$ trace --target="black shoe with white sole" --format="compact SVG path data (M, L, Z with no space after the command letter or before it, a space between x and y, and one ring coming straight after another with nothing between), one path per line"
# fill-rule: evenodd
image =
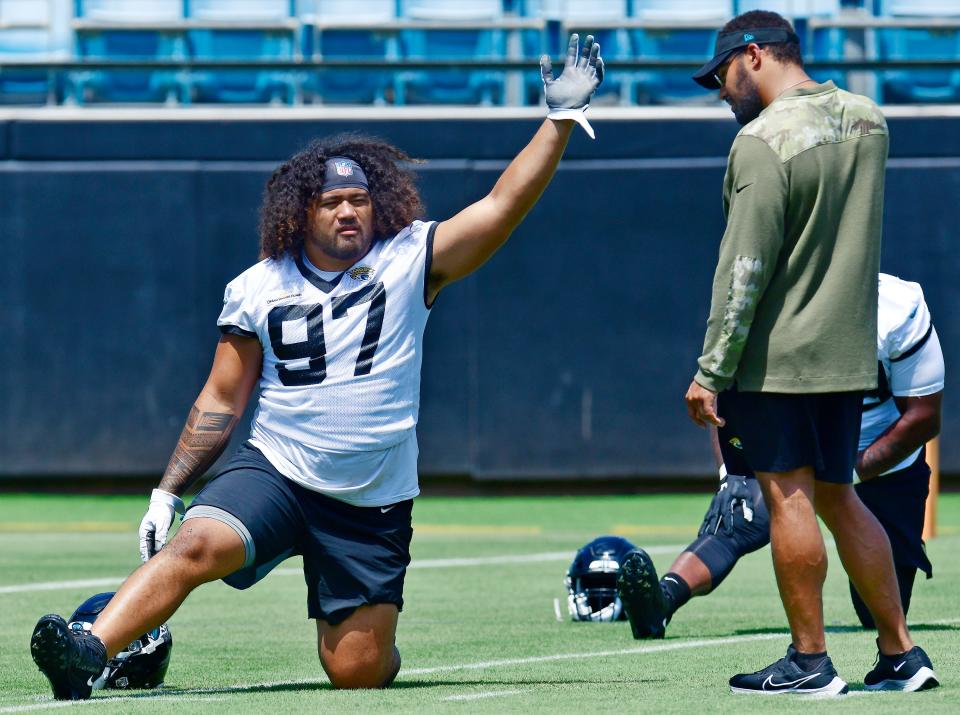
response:
M643 549L635 549L627 555L620 567L617 582L617 591L635 639L661 639L665 637L666 616L666 606L656 570L649 555Z
M102 674L107 663L106 649L100 639L88 632L71 630L63 618L52 613L41 618L36 625L31 638L30 649L34 661L50 682L56 700L85 700L90 697L93 683Z
M885 690L910 692L930 689L938 687L939 683L929 658L920 647L916 646L909 651L890 657L879 652L875 666L865 677L864 682L867 690Z
M797 653L792 644L788 647L786 656L760 671L750 674L739 674L732 677L729 682L731 691L735 693L769 695L788 694L805 694L840 695L848 692L848 686L838 675L829 657L825 656L812 670L802 670L795 661Z

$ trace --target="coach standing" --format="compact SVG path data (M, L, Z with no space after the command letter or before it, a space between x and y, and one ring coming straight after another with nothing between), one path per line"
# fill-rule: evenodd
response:
M826 654L822 600L827 561L817 513L833 533L843 565L877 622L880 658L864 681L870 689L917 690L938 685L928 657L910 638L900 602L889 542L881 526L851 488L859 434L862 391L876 387L877 274L879 269L883 187L888 135L884 117L871 100L813 80L803 70L798 38L789 22L773 12L753 11L734 18L719 32L715 56L693 76L701 86L718 90L742 126L731 150L723 189L727 224L720 248L703 353L686 397L688 412L697 424L732 422L741 437L745 456L759 478L770 513L773 563L793 640L785 657L757 673L736 675L729 681L733 692L845 693L848 689Z

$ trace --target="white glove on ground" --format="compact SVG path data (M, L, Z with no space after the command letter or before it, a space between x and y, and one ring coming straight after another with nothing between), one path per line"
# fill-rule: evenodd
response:
M168 533L173 524L176 514L184 515L185 511L185 506L183 501L175 495L160 489L153 489L148 509L140 525L139 532L140 556L145 563L165 545Z
M544 82L546 102L549 109L548 118L557 120L571 119L580 124L591 138L595 138L595 134L584 114L589 105L589 101L596 89L603 82L604 66L603 61L599 54L599 44L594 42L593 36L589 35L585 39L582 54L579 50L579 37L575 32L570 38L564 69L558 78L553 79L552 66L549 56L543 55L540 60L542 77Z

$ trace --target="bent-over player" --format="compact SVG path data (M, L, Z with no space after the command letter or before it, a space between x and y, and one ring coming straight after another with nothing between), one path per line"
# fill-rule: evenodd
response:
M877 354L879 388L864 396L856 473L861 481L854 487L862 501L876 515L890 539L904 612L908 612L917 569L932 577L932 567L923 547L922 534L930 471L925 459L924 444L939 433L944 379L944 363L940 344L920 285L881 273L879 279ZM720 459L721 487L712 499L697 538L679 555L658 583L649 558L628 558L619 576L621 599L635 638L662 638L672 617L691 597L710 594L724 581L740 558L769 544L769 517L759 485L743 454L735 425L729 421L714 432ZM864 628L875 629L872 617L851 582L850 591L855 610ZM725 417L723 393L717 402L721 415Z
M30 640L33 659L47 676L57 699L86 699L107 660L142 633L168 620L195 587L218 578L237 588L249 588L289 555L302 554L308 591L308 614L316 623L320 663L336 688L369 688L390 685L401 667L395 636L411 537L412 500L418 493L416 438L423 332L439 290L477 269L504 243L549 184L576 122L590 130L582 114L604 74L598 46L589 35L580 53L577 35L572 35L562 74L554 80L549 58L540 59L550 113L528 145L513 160L487 196L444 222L418 222L422 204L410 174L397 164L410 158L389 144L356 136L336 137L313 145L280 166L268 181L261 213L260 235L263 260L229 283L218 323L222 333L208 380L189 413L183 433L141 525L141 554L146 563L127 579L88 633L72 633L59 615L41 617ZM192 503L176 536L162 549L176 512L184 512L182 496L219 456L259 381L259 399L250 437Z

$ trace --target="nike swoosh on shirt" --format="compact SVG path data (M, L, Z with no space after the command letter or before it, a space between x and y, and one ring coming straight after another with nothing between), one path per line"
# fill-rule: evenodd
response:
M762 689L766 690L768 686L775 689L780 688L797 687L807 682L820 675L820 672L793 681L778 683L773 682L773 676L771 675L765 680L762 686Z
M752 185L753 182L751 182L735 188L735 193L739 194L741 191L748 187Z

